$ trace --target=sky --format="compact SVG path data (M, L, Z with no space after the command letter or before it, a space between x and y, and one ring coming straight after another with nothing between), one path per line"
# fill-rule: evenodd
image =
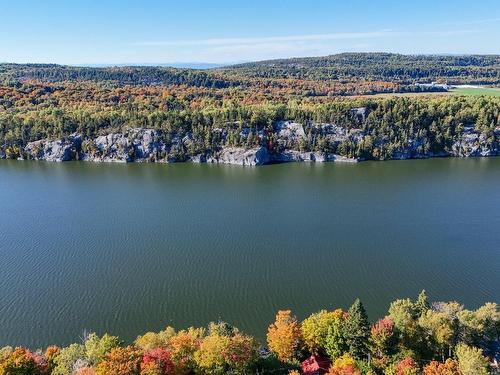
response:
M235 0L183 0L177 1L161 0L0 0L0 62L30 62L78 65L113 64L158 64L192 62L229 63L291 57L328 55L343 52L391 52L409 54L500 54L500 0L304 0L300 1L260 0L239 1Z

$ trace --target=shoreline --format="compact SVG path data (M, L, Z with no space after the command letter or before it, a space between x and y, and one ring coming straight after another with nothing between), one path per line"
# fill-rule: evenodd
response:
M83 162L91 164L157 164L161 165L172 164L200 164L223 165L232 165L246 167L256 167L272 165L289 164L293 163L300 164L334 164L338 163L343 164L354 164L368 162L406 161L411 160L444 159L473 159L494 158L500 155L474 155L466 156L444 155L423 155L421 156L416 156L400 158L380 159L360 159L343 157L336 160L324 160L320 161L316 160L273 160L263 163L252 163L230 162L213 159L206 161L202 161L193 159L178 161L166 161L164 160L158 161L136 160L130 161L115 159L98 160L76 159L60 161L44 159L30 159L18 158L14 159L0 158L0 160L23 161L38 161L57 164L61 163L76 162Z

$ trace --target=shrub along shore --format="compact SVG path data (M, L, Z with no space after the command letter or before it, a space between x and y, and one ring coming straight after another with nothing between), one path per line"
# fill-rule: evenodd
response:
M457 302L429 302L423 290L416 300L400 299L391 303L386 316L370 324L362 302L357 299L347 311L337 309L332 311L322 310L299 322L290 310L278 311L275 321L268 327L267 342L262 343L225 322L210 323L207 328L190 328L177 331L171 327L159 332L149 332L139 337L130 345L121 342L118 337L107 334L99 336L95 333L86 334L81 341L62 348L50 346L44 350L6 347L0 349L0 374L37 375L87 375L98 374L123 375L184 374L266 374L301 374L326 373L330 374L445 375L472 375L493 373L497 370L495 357L499 357L500 312L496 303L487 303L475 310L469 310Z

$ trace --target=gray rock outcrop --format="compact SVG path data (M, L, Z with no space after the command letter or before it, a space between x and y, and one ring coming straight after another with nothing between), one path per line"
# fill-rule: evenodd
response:
M385 138L376 139L357 128L346 128L333 124L325 124L311 123L307 125L308 132L328 143L330 152L308 151L300 151L309 147L304 125L289 121L283 121L275 124L273 128L273 142L268 148L264 146L238 147L229 146L227 130L221 129L213 129L213 135L219 141L210 147L206 147L189 132L181 134L166 134L153 129L136 128L100 136L93 139L84 139L77 133L63 139L37 141L28 143L21 154L22 158L38 160L57 161L80 160L96 162L162 162L166 163L188 161L252 166L273 163L296 162L354 162L360 160L336 154L335 150L345 151L347 147L355 149L368 143L387 151L380 159L399 159L422 158L441 156L453 156L460 157L500 155L500 127L495 129L493 134L485 135L472 126L464 127L451 146L438 152L429 151L430 141L425 134L414 139L410 139L396 148ZM239 134L241 143L255 144L266 136L263 130L257 132L244 126ZM356 109L356 116L362 117L366 114L362 109ZM6 158L5 152L0 151L0 158ZM252 134L253 141L247 141Z
M81 148L81 135L74 134L65 139L49 141L37 141L28 143L25 148L26 153L30 159L52 161L59 162L73 160L78 158Z
M474 126L468 126L470 127L465 127L459 139L453 143L451 155L462 157L489 156L499 155L500 151L497 143L491 143L492 139L487 137L476 130ZM494 135L500 135L500 130L499 133ZM498 133L496 129L494 133Z
M215 156L206 161L217 163L243 165L254 166L268 164L271 160L269 152L265 147L260 147L248 149L231 147L227 148L224 148Z

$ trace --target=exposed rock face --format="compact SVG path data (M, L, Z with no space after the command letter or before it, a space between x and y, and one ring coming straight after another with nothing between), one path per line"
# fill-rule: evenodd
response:
M267 164L271 161L269 151L264 147L259 147L246 150L242 148L225 148L216 156L206 161L227 164L248 165L253 166Z
M321 132L321 134L331 141L338 142L340 142L347 137L348 131L346 128L333 124L321 124L319 125Z
M362 122L366 119L367 109L366 107L358 107L360 108L355 108L351 109L351 113L358 122Z
M77 159L81 148L81 136L74 134L64 140L44 141L37 141L28 143L25 148L25 151L31 159L38 160L43 160L59 162Z
M482 156L492 156L500 154L498 143L492 142L484 135L477 132L473 126L465 128L459 140L456 141L452 146L452 155L461 157ZM496 136L500 135L500 131L495 130L495 134Z
M330 162L346 162L353 163L360 161L359 159L345 157L345 156L333 154L327 154L326 157L325 161Z
M315 162L325 162L327 158L326 158L325 154L318 152L303 152L292 150L286 151L275 156L273 161L278 162L302 162L306 161Z
M293 142L297 141L301 138L305 138L306 135L302 124L297 123L289 121L284 122L278 122L275 126L275 130L277 130L277 134L280 139L289 140Z
M122 162L128 162L135 161L139 162L150 161L164 161L167 153L165 144L160 138L156 131L149 129L132 129L124 134L110 134L98 137L94 140L88 140L84 143L82 160L111 162L115 161Z
M99 162L180 162L184 161L232 164L248 166L287 162L354 162L363 159L353 159L333 153L327 153L315 151L297 151L305 148L307 139L303 124L287 121L276 123L273 128L276 143L269 149L263 146L246 148L242 147L229 147L226 130L214 129L213 134L217 136L219 146L211 151L194 154L198 146L191 133L168 135L152 129L135 128L121 133L114 133L97 137L93 139L82 139L82 135L74 134L64 139L29 142L24 149L24 158L52 161L80 160ZM463 129L449 149L433 153L428 150L429 141L424 134L421 138L409 139L404 146L391 150L389 159L425 158L439 156L455 156L459 157L500 155L500 127L494 130L494 134L488 137L476 130L472 125ZM363 130L354 128L349 129L333 124L311 124L308 129L322 139L327 140L334 150L343 150L339 146L344 143L356 148L368 140L378 147L388 143L386 139L372 140ZM245 141L253 130L244 127L240 135ZM264 131L252 135L256 139L263 139ZM365 114L362 109L356 109L356 116L363 117ZM0 152L0 158L6 158L5 153Z

